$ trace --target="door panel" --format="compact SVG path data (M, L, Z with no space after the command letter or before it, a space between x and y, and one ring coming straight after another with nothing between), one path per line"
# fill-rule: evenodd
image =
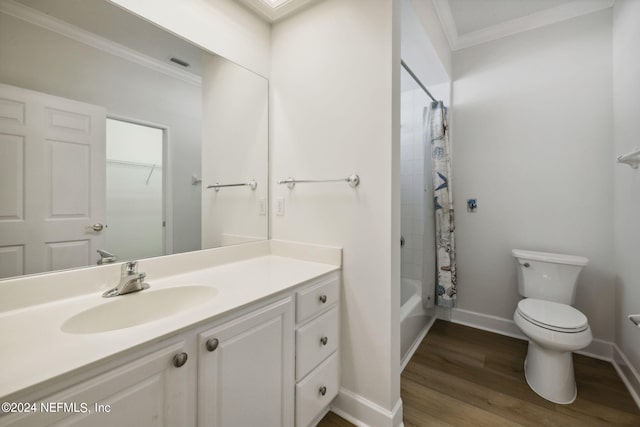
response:
M20 245L16 246L10 246L0 247L0 277L7 277L23 275L24 273L24 246Z
M95 263L98 258L95 251L102 246L102 234L86 228L95 223L105 223L105 130L106 112L104 108L7 85L0 84L0 278L47 271L54 269L84 266Z
M47 243L49 256L48 257L48 270L57 270L81 267L89 264L91 255L90 249L91 245L89 240L82 240L84 241L51 242Z
M51 185L49 189L48 199L50 203L49 212L49 218L68 218L75 217L90 218L90 183L91 167L90 163L91 151L90 144L84 144L62 141L48 141L49 155L48 167Z
M25 108L24 102L19 101L11 99L7 99L0 97L0 122L4 122L22 125L24 124Z
M0 201L0 221L13 220L22 220L24 209L24 137L14 135L0 134Z

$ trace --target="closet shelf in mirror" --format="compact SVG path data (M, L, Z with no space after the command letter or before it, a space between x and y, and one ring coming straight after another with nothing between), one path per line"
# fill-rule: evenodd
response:
M156 168L162 168L162 164L153 163L149 163L130 161L107 159L106 162L109 163L114 164L131 166L146 167L155 169Z

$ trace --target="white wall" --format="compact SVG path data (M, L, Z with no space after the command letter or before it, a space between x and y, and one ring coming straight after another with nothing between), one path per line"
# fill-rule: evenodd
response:
M236 1L231 0L108 0L131 11L205 49L224 57L268 78L270 65L270 25L262 20Z
M269 85L266 79L219 56L211 56L203 60L203 117L208 118L203 123L202 174L203 183L202 206L202 248L209 248L233 243L268 239L268 223L267 216L269 143L268 127ZM253 191L248 187L221 188L219 192L205 187L217 182L221 184L246 183L252 180L257 181L257 188ZM265 211L261 214L259 204L262 199Z
M132 119L160 124L170 128L170 134L174 236L173 252L182 252L200 249L200 186L191 186L191 174L200 175L201 118L201 88L120 58L4 14L0 14L0 49L2 60L0 71L0 82L63 97L106 107L108 114L122 116Z
M636 371L640 371L640 330L632 325L626 317L630 314L640 313L640 225L637 214L640 210L640 170L634 170L625 165L616 165L614 171L614 229L616 285L616 333L615 342L625 354ZM614 7L613 20L613 71L614 105L614 156L627 153L640 146L640 58L637 53L640 42L640 2L627 0L617 0Z
M343 284L341 308L341 350L342 391L336 403L337 409L370 425L399 425L400 358L399 325L400 154L399 134L400 90L399 2L388 0L369 2L363 8L361 0L325 0L273 26L272 34L271 108L273 199L285 198L285 216L277 216L272 208L272 238L343 246ZM320 184L299 184L293 191L275 182L290 176L301 179L341 178L357 172L363 181L355 190L344 183Z
M458 250L458 308L511 320L518 300L515 263L510 254L512 248L548 251L587 256L591 261L580 276L575 306L586 314L595 337L608 341L613 339L614 293L613 240L611 230L613 212L612 91L611 10L601 12L454 52L453 120L453 188L456 211L456 238ZM465 199L478 198L478 213L466 213Z

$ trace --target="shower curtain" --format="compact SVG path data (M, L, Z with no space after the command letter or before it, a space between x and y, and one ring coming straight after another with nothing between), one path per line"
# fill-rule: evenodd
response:
M441 101L431 103L428 127L432 163L436 244L437 292L437 305L445 307L456 307L456 270L454 228L455 228L453 202L450 183L451 173L451 165L450 148L448 139L447 110Z

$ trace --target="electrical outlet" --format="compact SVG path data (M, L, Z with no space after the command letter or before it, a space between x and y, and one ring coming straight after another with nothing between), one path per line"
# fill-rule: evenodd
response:
M280 216L284 216L285 212L285 199L282 197L276 199L276 215Z
M260 198L258 201L258 211L260 216L266 216L267 212L267 207L266 198Z

